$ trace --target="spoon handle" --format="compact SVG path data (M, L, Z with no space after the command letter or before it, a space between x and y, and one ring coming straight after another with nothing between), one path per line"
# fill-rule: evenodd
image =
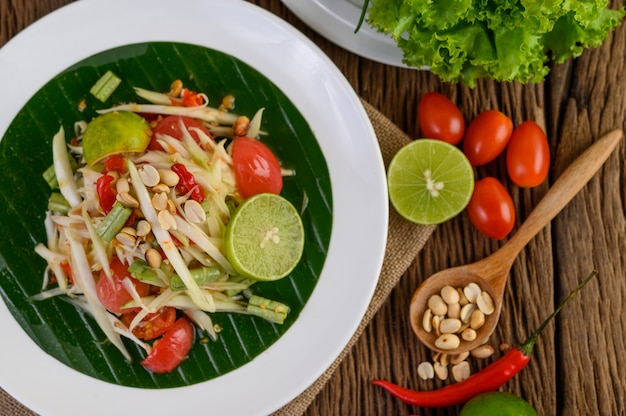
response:
M507 270L511 267L517 256L530 240L556 216L595 174L608 158L623 136L623 131L615 130L608 133L594 143L579 156L559 177L536 206L517 231L494 255L499 257L502 267L500 271Z

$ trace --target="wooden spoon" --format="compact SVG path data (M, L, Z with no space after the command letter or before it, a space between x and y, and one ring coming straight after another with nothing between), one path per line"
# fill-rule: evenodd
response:
M502 247L488 257L474 263L442 270L422 282L413 295L410 306L410 319L412 328L421 341L432 350L449 354L456 354L469 351L486 342L495 329L502 307L504 291L510 270L518 254L535 235L554 218L594 175L608 158L623 136L622 130L616 130L607 134L594 143L567 168L548 191L517 231ZM429 298L435 294L440 294L442 288L449 285L455 288L463 288L471 282L476 283L492 297L495 309L493 313L486 316L484 325L478 330L476 339L472 341L461 341L457 348L443 349L434 345L437 337L434 329L427 333L423 326L423 318Z

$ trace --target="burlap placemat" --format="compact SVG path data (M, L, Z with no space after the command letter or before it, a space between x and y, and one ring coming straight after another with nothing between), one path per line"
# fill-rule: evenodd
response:
M331 377L341 362L350 351L357 340L411 263L427 241L435 227L416 225L402 219L394 210L390 208L388 237L384 261L379 279L374 295L362 321L354 335L341 353L329 368L306 390L298 397L276 412L273 416L290 416L303 414L314 399ZM362 101L367 113L370 118L380 145L384 162L386 167L396 151L410 140L402 131L367 102ZM0 416L32 416L37 415L22 405L0 388Z

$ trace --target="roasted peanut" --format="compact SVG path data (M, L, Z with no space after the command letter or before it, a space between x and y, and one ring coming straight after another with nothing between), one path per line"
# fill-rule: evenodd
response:
M443 316L447 313L448 307L444 300L438 295L436 294L431 296L428 300L428 306L432 311L433 315L439 315Z
M418 375L418 376L424 380L430 379L434 378L434 370L433 365L429 362L426 362L426 361L419 364L417 369Z
M443 350L451 350L457 348L460 344L460 340L458 336L454 334L441 334L437 339L434 344L439 348Z

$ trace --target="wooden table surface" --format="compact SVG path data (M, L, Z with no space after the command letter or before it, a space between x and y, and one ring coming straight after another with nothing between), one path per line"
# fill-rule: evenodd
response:
M531 241L515 262L508 282L500 324L489 343L497 348L502 343L512 344L524 340L580 280L596 268L599 274L541 335L530 364L502 389L524 397L543 415L626 415L626 194L626 145L622 142L604 167L556 218ZM622 24L600 48L585 51L581 58L553 67L545 83L526 85L480 81L475 89L443 83L430 72L393 67L359 57L330 42L303 23L278 0L254 0L253 2L283 18L313 40L342 71L357 93L413 138L419 138L416 110L420 96L427 91L441 91L460 106L467 121L484 109L498 109L510 116L516 125L529 118L545 125L552 153L552 164L548 180L536 189L520 189L507 182L517 210L517 228L564 169L592 142L608 131L626 128L626 29ZM429 351L417 341L410 328L407 310L412 293L422 280L439 270L484 258L505 242L487 239L474 230L465 213L453 220L439 226L329 382L308 409L306 415L456 415L459 407L433 410L416 408L402 403L370 384L373 378L384 378L415 389L431 389L445 383L419 380L416 369L420 362L429 359ZM0 47L28 25L73 0L0 0ZM476 170L479 178L490 174L504 179L506 171L501 157L497 162ZM471 362L473 371L486 366L494 358ZM613 9L624 5L623 1L613 1Z

